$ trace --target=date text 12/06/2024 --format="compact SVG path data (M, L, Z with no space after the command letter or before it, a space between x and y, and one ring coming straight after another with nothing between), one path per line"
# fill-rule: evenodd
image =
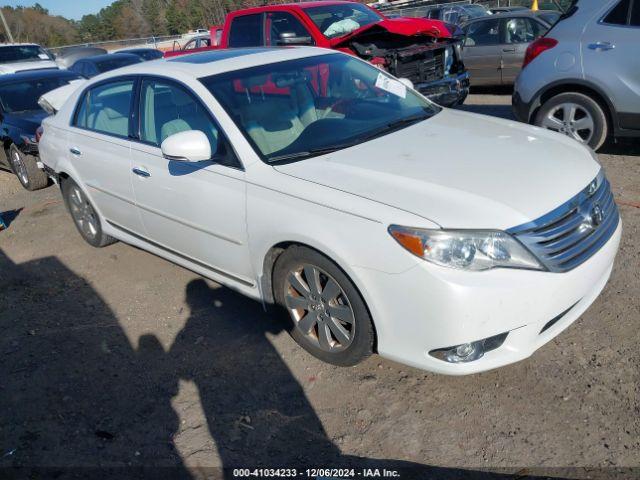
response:
M291 468L259 468L255 469L233 469L233 477L239 478L250 477L264 478L271 477L275 478L280 477L287 477L326 478L324 477L345 479L356 478L401 478L400 473L396 470L373 468L354 469L350 468L345 469L339 468L310 468L302 470Z

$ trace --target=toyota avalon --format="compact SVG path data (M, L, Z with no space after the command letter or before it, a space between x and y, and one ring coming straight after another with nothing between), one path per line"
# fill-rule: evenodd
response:
M373 352L416 367L447 374L468 374L498 367L526 358L573 323L597 297L609 278L620 239L621 225L608 180L590 149L562 135L523 124L442 108L419 95L409 84L353 56L327 50L306 48L219 50L139 64L97 76L72 93L56 115L46 118L39 152L48 172L60 184L63 197L82 238L98 248L120 240L147 250L276 308L289 323L291 335L302 347L320 359L338 365L354 365Z

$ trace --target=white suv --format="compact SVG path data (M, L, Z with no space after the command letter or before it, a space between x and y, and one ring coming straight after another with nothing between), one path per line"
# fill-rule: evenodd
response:
M564 136L518 123L441 108L388 74L353 56L315 48L273 49L256 48L213 51L131 66L96 77L72 95L56 115L45 119L40 155L52 176L60 182L64 199L82 236L93 246L104 246L117 239L136 245L282 310L295 340L318 358L339 365L353 365L373 352L423 369L450 374L465 374L495 368L527 357L577 319L595 299L609 278L622 230L609 184L590 150Z

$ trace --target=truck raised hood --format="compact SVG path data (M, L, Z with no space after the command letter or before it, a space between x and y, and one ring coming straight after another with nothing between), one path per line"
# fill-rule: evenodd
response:
M434 20L418 18L399 18L397 19L384 19L379 22L367 25L353 31L345 35L333 38L330 41L331 46L337 48L344 46L351 41L356 40L363 36L368 37L373 34L391 34L408 37L423 36L427 36L437 39L452 39L456 34L455 27L438 20Z

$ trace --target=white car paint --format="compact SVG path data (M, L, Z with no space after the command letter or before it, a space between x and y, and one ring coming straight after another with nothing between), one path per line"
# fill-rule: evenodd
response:
M9 74L18 72L25 71L40 69L58 69L58 65L54 61L50 60L40 60L38 61L22 62L8 63L0 64L0 74Z
M306 244L335 261L358 287L369 309L376 329L378 352L383 356L427 370L454 375L478 372L521 360L568 327L595 300L610 275L621 234L621 225L603 247L579 267L564 273L508 269L468 272L437 266L407 252L388 233L389 224L435 229L440 227L506 229L538 218L582 191L601 169L588 149L562 136L521 124L446 109L426 121L342 151L276 167L264 163L230 117L197 78L237 69L328 53L320 48L295 48L261 52L213 62L161 61L138 64L95 77L87 85L122 75L145 74L169 77L186 85L210 109L242 163L242 169L215 164L176 175L158 147L111 137L69 126L81 89L72 93L57 115L45 119L40 151L42 161L54 171L73 178L97 207L105 233L164 257L256 299L269 302L273 295L265 290L264 263L271 248L284 242ZM510 331L505 344L476 361L463 364L445 363L427 352ZM543 334L538 333L549 320L575 304L569 313ZM150 173L148 178L131 174L133 168Z

